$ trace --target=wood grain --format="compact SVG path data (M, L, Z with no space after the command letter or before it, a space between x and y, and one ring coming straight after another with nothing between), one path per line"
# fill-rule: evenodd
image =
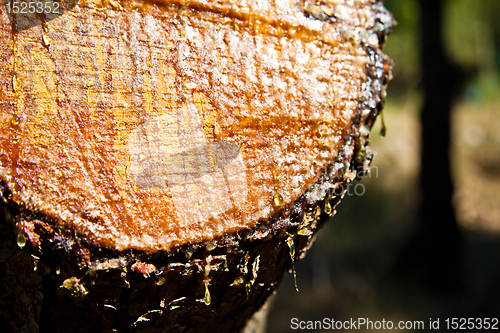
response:
M43 25L13 34L4 11L0 23L1 62L0 175L12 192L11 199L29 210L57 220L61 227L69 227L92 243L121 250L136 249L153 252L184 244L208 240L255 226L298 198L317 181L319 176L337 156L358 116L359 106L370 58L366 44L378 49L378 35L372 31L378 24L370 14L375 3L371 1L355 1L352 5L330 0L323 6L293 1L270 2L228 1L168 1L146 2L82 1L70 12Z

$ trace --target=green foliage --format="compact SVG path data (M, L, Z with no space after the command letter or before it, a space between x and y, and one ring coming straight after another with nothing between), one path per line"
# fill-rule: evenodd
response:
M455 0L446 2L445 11L445 16L444 37L448 52L448 56L460 65L466 68L491 68L494 64L494 47L493 32L488 18L486 5L487 1L483 0Z
M500 0L449 0L444 2L444 15L443 38L448 58L463 69L467 75L466 87L472 85L484 92L486 100L496 99L500 88L500 19ZM420 73L419 52L420 48L419 35L419 12L420 8L418 0L386 0L385 5L393 14L398 23L392 34L388 39L385 52L394 59L394 81L390 86L389 98L406 97L408 93L412 93L418 88Z
M419 54L418 31L419 7L417 0L386 0L385 5L393 14L398 24L394 29L387 42L385 50L388 55L394 60L394 80L389 89L391 90L388 96L405 94L410 90L415 89L419 79Z

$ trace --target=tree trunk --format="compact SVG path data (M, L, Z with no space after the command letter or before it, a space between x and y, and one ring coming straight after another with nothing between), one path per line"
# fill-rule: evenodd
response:
M442 39L443 13L443 1L435 1L421 0L422 14L422 58L424 97L424 104L421 111L422 133L421 164L420 182L422 190L422 202L420 208L420 216L423 232L429 238L421 244L427 244L426 257L429 269L427 280L434 290L453 288L457 283L460 252L460 234L452 203L453 191L450 167L450 122L453 100L460 86L460 79L459 72L446 57Z
M305 252L320 227L333 212L348 183L366 174L373 155L368 145L369 130L382 107L392 63L381 51L394 20L379 1L355 1L351 5L302 1L297 4L251 1L247 3L188 1L123 2L90 0L80 2L66 14L37 26L29 17L1 17L2 42L0 76L2 84L0 127L0 169L2 216L0 319L9 331L46 332L166 332L240 331L273 293L283 275Z
M448 293L456 290L459 285L459 266L461 251L461 235L452 204L453 190L450 168L450 118L454 99L460 87L461 81L460 71L446 56L442 37L443 15L443 1L420 0L421 14L420 20L422 48L421 52L422 82L424 101L421 112L422 138L420 168L420 184L422 195L419 211L419 219L416 231L410 240L400 259L403 270L419 278L430 291L441 293Z

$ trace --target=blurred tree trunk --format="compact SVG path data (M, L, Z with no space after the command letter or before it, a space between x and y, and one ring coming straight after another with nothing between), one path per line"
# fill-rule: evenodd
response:
M416 274L431 290L444 292L454 290L458 286L461 236L452 204L453 188L450 169L450 118L454 96L460 87L461 73L453 63L446 57L442 35L444 0L420 0L420 23L422 83L424 98L421 114L421 145L420 178L421 197L417 230L403 252L400 263L405 272L410 267L416 270Z

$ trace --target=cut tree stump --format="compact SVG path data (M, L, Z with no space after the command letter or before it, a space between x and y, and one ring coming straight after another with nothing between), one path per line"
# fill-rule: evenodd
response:
M319 228L332 215L349 182L366 174L373 156L368 145L369 132L377 114L381 111L392 62L381 52L394 20L379 0L335 1L146 1L82 0L65 14L39 25L8 16L4 7L0 20L0 104L1 241L0 246L0 325L12 332L238 332L275 290L284 273L306 252Z

